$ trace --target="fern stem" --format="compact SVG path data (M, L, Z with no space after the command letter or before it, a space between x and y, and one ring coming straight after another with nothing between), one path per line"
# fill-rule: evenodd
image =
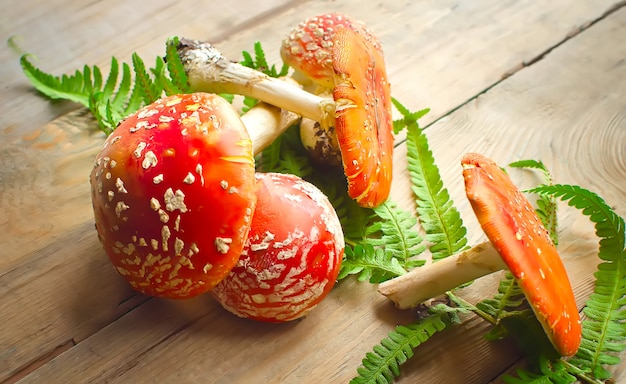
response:
M464 299L456 295L453 292L449 291L445 293L451 300L453 302L463 309L466 309L474 313L491 324L493 325L497 325L497 319L492 316Z
M332 126L334 120L335 104L332 99L320 97L305 91L297 86L279 79L273 78L259 71L244 66L226 59L216 48L209 44L195 40L181 39L178 48L178 52L187 73L191 87L196 91L237 94L252 97L319 122L326 127Z
M578 367L572 364L568 360L560 359L564 366L566 366L568 371L574 375L579 379L584 382L591 384L604 384L605 382L590 376L585 372Z

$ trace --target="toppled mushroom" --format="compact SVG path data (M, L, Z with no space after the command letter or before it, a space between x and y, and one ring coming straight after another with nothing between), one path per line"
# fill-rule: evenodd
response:
M379 285L379 291L403 308L414 306L427 299L452 289L463 283L493 271L508 267L526 296L532 308L556 350L562 355L571 356L577 352L581 338L581 328L579 312L567 273L554 245L531 204L496 163L480 154L470 153L463 157L462 162L467 196L480 223L491 243L486 243L462 253L454 255Z
M360 34L348 28L340 28L353 33L333 33L333 74L335 82L339 81L340 90L333 93L333 99L318 96L254 70L227 60L210 44L181 38L178 51L188 76L191 86L194 90L220 93L224 92L250 96L321 123L323 127L335 126L342 159L348 180L349 193L361 206L372 207L380 205L388 197L391 180L391 161L393 140L392 133L391 105L382 52ZM355 87L349 90L347 81L352 81ZM351 52L346 55L340 51Z
M344 241L340 222L332 206L324 194L313 185L293 175L269 173L256 175L258 185L256 209L252 219L250 231L241 257L232 272L210 292L227 310L241 317L268 322L283 322L300 318L312 310L331 290L335 283L343 255Z
M174 298L191 297L209 290L228 274L239 258L246 238L256 201L252 141L237 112L226 100L213 94L197 93L165 97L141 109L123 121L107 139L96 159L90 177L92 202L98 236L113 265L135 290L152 296ZM260 113L265 117L272 116L272 107Z

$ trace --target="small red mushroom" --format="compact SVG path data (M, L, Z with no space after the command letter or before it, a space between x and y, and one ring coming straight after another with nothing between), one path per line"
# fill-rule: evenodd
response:
M212 295L229 311L241 317L268 322L281 322L294 320L307 314L329 293L336 281L344 250L344 239L339 219L325 195L313 185L293 175L271 173L259 174L255 175L258 183L256 210L252 218L251 227L242 255L230 274L211 291Z
M137 291L157 297L182 298L191 297L208 291L227 275L236 263L243 248L256 202L252 143L237 113L228 102L216 95L197 93L166 97L141 109L121 123L107 139L90 175L91 193L97 233L114 267Z
M581 339L581 322L573 291L564 265L547 232L529 201L512 182L508 175L493 161L480 154L470 153L463 156L462 163L467 196L482 227L490 241L458 254L446 258L379 285L379 292L392 300L400 309L417 305L425 300L455 288L461 284L497 270L508 268L525 294L530 305L555 348L561 355L570 356L577 352Z

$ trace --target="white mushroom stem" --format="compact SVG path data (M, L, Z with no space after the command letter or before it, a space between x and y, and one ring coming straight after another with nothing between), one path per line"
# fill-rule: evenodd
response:
M332 125L334 118L335 104L332 99L320 97L305 91L299 87L275 78L266 75L261 72L233 62L227 59L213 46L205 42L187 39L181 39L178 48L178 53L184 66L191 86L194 91L202 91L214 93L225 93L249 96L322 123L326 126Z
M465 283L500 270L508 268L497 251L490 242L484 242L465 251L448 257L420 268L416 268L408 273L382 283L378 286L378 291L392 301L398 308L403 309L414 307L429 299L445 293Z
M245 126L252 142L254 155L258 154L269 145L281 134L289 127L297 123L300 118L300 116L292 112L286 111L266 103L260 102L253 107L244 114L241 119Z

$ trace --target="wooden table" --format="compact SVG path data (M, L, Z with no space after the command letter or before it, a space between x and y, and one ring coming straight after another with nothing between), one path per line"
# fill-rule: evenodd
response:
M148 60L163 53L165 38L175 35L211 41L228 57L236 60L258 40L264 44L270 62L279 63L278 47L287 30L306 17L329 11L342 11L366 22L383 42L393 95L413 110L432 108L422 121L445 182L469 230L470 244L484 238L464 196L459 159L467 151L481 152L503 165L519 159L539 159L548 166L557 182L577 184L599 193L621 216L626 215L626 9L618 0L570 1L395 1L373 2L341 1L194 1L79 1L3 0L0 22L1 39L12 43L0 51L0 289L0 382L81 383L85 382L156 383L347 383L364 357L395 325L408 323L416 316L410 311L398 311L376 292L375 286L349 278L337 285L329 297L305 320L281 325L261 324L235 318L206 296L186 301L154 300L132 293L124 281L112 270L95 236L87 175L104 136L94 131L86 111L68 102L49 102L34 92L18 64L19 52L35 53L39 67L56 74L68 73L89 63L108 69L111 55L128 62L133 51ZM416 356L404 366L399 383L483 383L495 380L520 363L520 356L509 342L487 342L482 338L489 325L475 317L468 317L461 326L441 334L417 350ZM597 244L591 224L579 212L564 205L560 211L561 241L559 247L581 307L592 290ZM392 199L409 208L412 200L406 169L406 151L399 136ZM498 277L486 277L465 292L467 298L483 297L492 292ZM528 172L512 171L512 177L522 186L537 182ZM624 364L613 368L618 379L625 379Z

